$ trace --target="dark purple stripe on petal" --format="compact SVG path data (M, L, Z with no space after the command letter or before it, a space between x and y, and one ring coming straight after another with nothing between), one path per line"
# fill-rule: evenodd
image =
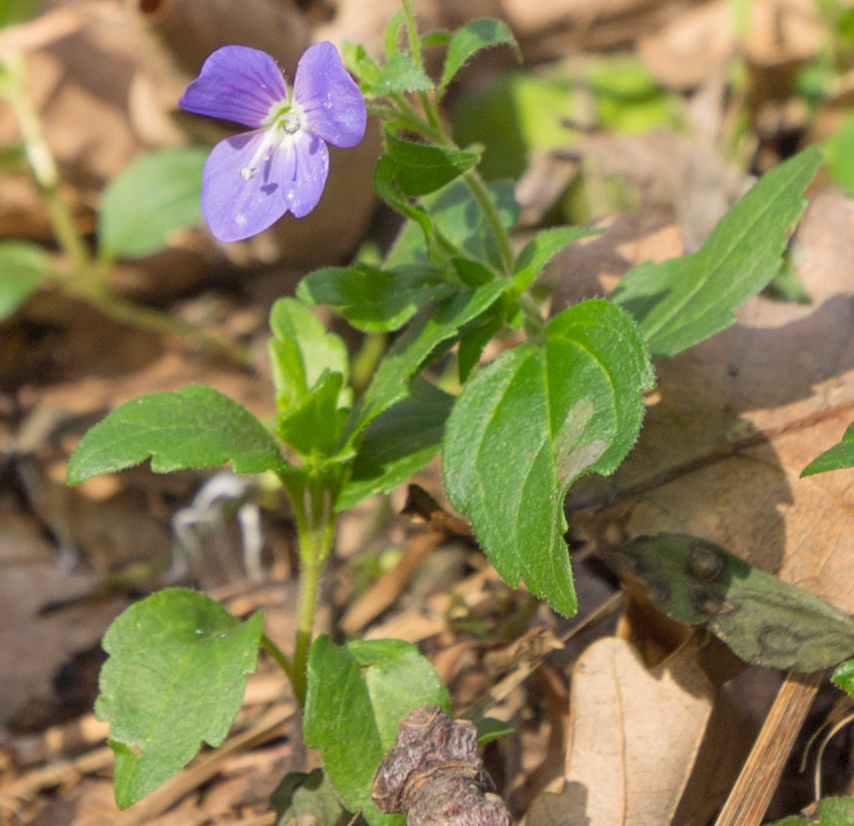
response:
M336 146L344 148L355 146L363 139L366 125L366 108L363 96L356 84L344 68L337 50L330 42L324 42L308 47L299 61L294 82L294 100L304 111L308 120L307 129Z
M252 127L260 126L274 104L286 102L288 95L287 88L281 72L272 57L263 51L243 46L226 46L212 53L205 62L198 78L189 85L179 101L179 106L187 111L216 118L228 120Z

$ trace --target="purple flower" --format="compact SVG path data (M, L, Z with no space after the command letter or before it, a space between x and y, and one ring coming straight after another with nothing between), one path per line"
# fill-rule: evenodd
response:
M239 241L265 230L289 210L297 218L305 216L318 204L328 175L329 157L326 142L342 148L356 146L364 136L367 110L360 90L344 68L335 47L329 41L310 46L299 60L292 92L272 57L264 52L244 46L226 46L212 53L205 62L198 78L189 85L178 103L186 111L232 121L251 127L252 131L224 139L215 146L206 162L202 178L201 211L213 235L220 241Z

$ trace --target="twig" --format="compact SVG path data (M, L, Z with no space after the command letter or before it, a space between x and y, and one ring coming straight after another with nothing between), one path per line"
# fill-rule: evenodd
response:
M778 694L765 722L717 821L715 826L759 826L779 782L785 763L825 674L824 670L807 674L789 672Z

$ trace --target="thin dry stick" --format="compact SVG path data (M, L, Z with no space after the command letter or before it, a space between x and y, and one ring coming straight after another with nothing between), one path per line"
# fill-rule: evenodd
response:
M783 768L824 676L824 670L806 674L789 672L780 690L742 770L717 821L715 826L759 826L781 777Z

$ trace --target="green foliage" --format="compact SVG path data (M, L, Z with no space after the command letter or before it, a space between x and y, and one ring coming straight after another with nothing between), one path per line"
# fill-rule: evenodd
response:
M306 307L295 299L283 298L274 303L270 316L270 326L274 335L269 344L276 394L276 403L281 413L287 413L291 408L301 404L304 397L318 385L325 373L336 373L342 376L342 386L349 376L349 363L347 351L343 342L337 335L327 332L322 322ZM347 399L342 397L341 402L346 404Z
M842 125L832 138L825 143L825 165L832 179L849 195L854 195L854 112L845 119Z
M566 226L541 231L526 245L517 258L514 267L514 287L516 292L521 294L540 273L550 259L567 246L583 238L600 234L605 230Z
M386 151L395 164L394 179L402 194L412 197L422 196L435 192L476 165L480 159L480 149L460 149L453 147L430 145L398 137L388 127L385 131Z
M0 3L0 29L21 23L26 21L33 17L38 7L40 0L3 0Z
M521 61L521 53L513 35L504 23L495 19L479 19L470 22L456 31L450 39L438 93L440 99L450 83L465 63L481 50L503 44L512 47L518 60Z
M449 297L455 290L444 278L441 271L432 266L421 264L401 265L388 271L362 264L348 267L332 267L314 271L304 278L297 289L297 297L310 305L328 304L346 318L355 328L368 332L384 332L399 329L428 301Z
M215 466L230 461L236 472L245 473L282 470L286 465L278 445L263 426L249 411L214 389L200 385L191 385L176 392L156 393L130 401L113 411L85 435L70 459L67 474L68 483L74 485L96 475L109 473L138 464L150 457L152 470L159 473L180 469Z
M470 292L461 292L452 297L428 306L418 313L404 333L397 339L380 364L368 389L352 412L349 428L351 434L360 432L379 414L408 395L408 380L419 371L430 358L452 346L463 327L489 309L508 289L509 281L494 281Z
M626 571L645 585L650 599L662 610L676 620L693 625L704 624L738 656L749 663L768 667L809 672L831 667L854 654L854 621L844 612L809 592L750 565L718 545L692 536L661 534L634 540L621 550L621 563Z
M448 420L443 451L443 470L446 490L454 507L471 521L481 545L503 579L514 585L522 576L529 589L566 615L574 614L577 608L564 533L563 499L570 484L585 472L611 473L636 441L643 414L642 391L652 386L654 377L640 336L629 315L604 300L589 300L568 309L548 323L544 345L525 343L502 354L466 384Z
M808 464L801 473L801 478L829 471L854 467L854 422L846 430L839 443L830 448Z
M377 492L389 492L425 466L440 451L446 421L454 402L454 398L425 381L415 381L410 390L411 395L379 414L366 429L352 468L352 473L336 505L337 510L345 510Z
M0 241L0 321L8 317L49 279L55 275L47 255L43 249L37 245L21 241Z
M215 747L223 743L242 703L246 675L255 670L264 617L260 611L244 622L237 620L206 595L172 587L131 606L110 626L102 645L110 656L100 673L100 695L95 707L98 718L110 723L110 744L115 753L115 798L120 808L126 808L167 781L197 753L203 741Z
M819 804L819 817L817 823L800 816L791 816L775 822L772 826L854 826L854 798L837 798L831 797L822 799Z
M464 181L455 181L443 189L421 200L425 212L424 219L432 220L438 233L467 257L499 269L501 260L494 238L482 213L474 202ZM402 228L394 245L386 258L385 268L395 268L404 263L428 263L429 253L424 236L432 237L433 232L424 233L421 220L410 220ZM503 227L508 230L514 226L520 214L520 207L515 199L513 184L507 180L489 185L489 192L498 212Z
M400 720L416 707L428 704L438 704L447 712L450 708L450 700L443 684L430 664L413 645L399 640L353 641L339 648L324 634L313 643L309 660L308 677L309 687L305 710L304 735L307 746L320 750L325 772L329 775L345 807L352 812L360 811L371 826L403 824L402 815L383 815L371 800L370 794L374 774L386 752L393 746Z
M291 772L286 775L269 798L277 814L276 826L289 826L289 824L310 822L314 826L334 826L344 814L332 784L326 774L319 768L309 773Z
M400 52L396 52L390 56L386 64L381 68L369 89L370 94L378 97L401 93L421 91L426 92L433 90L433 83L425 73L415 65L410 57Z
M732 312L763 289L779 271L788 236L806 205L801 196L820 165L820 152L811 147L765 175L723 218L698 252L659 263L647 263L634 268L623 277L612 295L612 300L634 315L654 359L672 356L732 325L737 320Z
M178 231L201 224L202 218L200 210L201 172L209 150L205 147L181 147L165 149L139 156L108 184L103 193L99 217L99 245L101 254L110 260L118 258L137 258L155 253L167 247L170 237Z
M478 741L481 745L485 745L504 736L514 733L514 728L504 721L488 717L482 717L475 721L478 729Z

